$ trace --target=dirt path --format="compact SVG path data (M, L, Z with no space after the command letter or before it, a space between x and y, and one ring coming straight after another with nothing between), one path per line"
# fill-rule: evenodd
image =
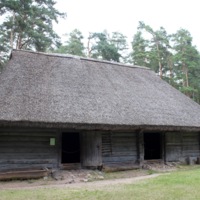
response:
M87 189L91 188L96 189L101 187L110 186L121 184L133 184L139 182L137 181L148 179L157 177L162 174L154 174L152 175L148 175L139 177L127 178L118 179L106 180L97 181L84 183L79 183L64 185L59 185L63 187L76 188L87 188Z
M114 185L123 184L134 184L141 180L143 180L157 177L163 174L153 174L151 175L142 176L138 177L126 178L107 180L103 180L90 182L83 182L67 184L53 184L49 185L27 186L18 183L18 185L14 184L16 183L10 184L9 183L9 187L6 187L6 184L0 185L0 190L21 189L29 189L48 188L67 188L76 189L80 188L89 189L96 189L104 187L109 187Z

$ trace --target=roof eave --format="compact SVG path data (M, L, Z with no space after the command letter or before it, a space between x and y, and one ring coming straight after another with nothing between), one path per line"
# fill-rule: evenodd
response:
M69 129L82 130L111 131L134 131L138 130L146 132L150 131L161 132L166 132L170 131L171 132L173 131L178 132L182 131L195 132L200 132L200 127L192 126L183 126L163 125L141 125L113 124L96 124L76 123L60 123L40 122L19 121L12 122L14 121L0 121L0 127L3 128L9 127L28 128L28 127L35 128L48 128Z

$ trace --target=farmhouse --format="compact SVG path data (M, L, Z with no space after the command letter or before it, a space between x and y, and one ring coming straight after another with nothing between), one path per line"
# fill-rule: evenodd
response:
M200 156L200 106L162 80L152 71L147 68L85 58L74 57L70 55L47 54L25 51L13 50L8 63L0 75L0 171L18 169L44 167L51 168L100 167L108 166L123 167L140 167L145 160L160 160L164 162L185 161L189 158L196 162Z

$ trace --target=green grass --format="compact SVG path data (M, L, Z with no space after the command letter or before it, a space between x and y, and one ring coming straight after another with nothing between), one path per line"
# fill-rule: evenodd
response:
M108 200L132 200L130 199L137 200L196 200L200 199L200 168L196 168L194 169L189 169L178 171L172 172L169 174L165 174L160 176L156 178L140 181L134 184L128 184L109 186L99 187L101 188L96 187L92 189L88 189L84 188L80 189L58 188L35 189L9 190L4 190L0 191L0 200L34 200L32 199L43 200L49 199L56 200L75 200L82 199L93 200L97 199Z
M152 170L136 169L132 169L134 170L117 171L113 172L107 172L103 173L104 178L107 179L117 179L126 178L133 177L142 176L149 175L155 173L157 173Z

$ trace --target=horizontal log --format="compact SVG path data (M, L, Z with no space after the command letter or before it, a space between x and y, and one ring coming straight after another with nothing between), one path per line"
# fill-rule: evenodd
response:
M57 133L51 132L53 133L49 132L28 132L30 131L24 132L17 132L14 130L11 132L0 132L0 136L18 136L16 135L21 136L31 136L29 137L39 136L44 135L42 136L52 137L58 135Z
M0 148L0 157L1 155L1 154L10 153L15 153L17 155L19 153L35 153L39 154L40 152L42 155L43 151L45 153L54 153L56 150L57 149L53 146L48 147L50 148L40 148L36 146L33 149L33 147L29 149L28 147L26 148L19 148L21 147L17 148L16 147L10 148Z
M135 162L137 160L137 156L129 156L125 157L121 156L122 157L118 156L116 157L104 157L102 158L103 162L104 163L119 162Z
M29 141L31 142L20 142L22 141L16 142L18 141L14 142L9 142L9 141L5 143L1 143L0 141L0 149L4 148L5 147L11 148L11 147L15 148L19 147L21 148L25 147L25 149L28 145L31 149L31 147L46 148L49 148L50 146L50 141L42 142L36 141L38 142L32 141L34 142Z
M30 143L37 142L48 142L50 138L49 136L47 137L48 136L44 137L38 136L39 137L35 136L34 137L26 136L13 136L5 137L7 136L1 137L0 135L0 143L6 143L11 142L15 143L18 142L16 143L23 142L32 142Z
M10 169L10 171L23 169L26 168L24 169L33 168L38 168L40 169L51 168L49 169L53 168L57 168L58 164L57 166L57 163L52 163L54 164L22 164L24 165L20 164L14 164L10 165L12 164L6 165L0 165L0 172L5 171L9 171Z
M57 159L58 154L56 153L58 152L40 153L42 152L38 153L34 152L30 153L28 152L22 153L24 152L18 153L14 153L15 152L11 153L5 153L1 154L0 152L0 160L11 160L16 159L21 160L38 159L42 159L40 160L47 159Z
M10 180L17 179L35 179L47 176L51 173L50 172L46 170L30 170L26 171L18 171L6 172L0 173L0 178L1 182L3 180L8 180L12 179Z
M43 164L56 163L57 161L57 159L19 159L21 160L17 159L7 160L1 159L0 161L0 165L7 164Z

